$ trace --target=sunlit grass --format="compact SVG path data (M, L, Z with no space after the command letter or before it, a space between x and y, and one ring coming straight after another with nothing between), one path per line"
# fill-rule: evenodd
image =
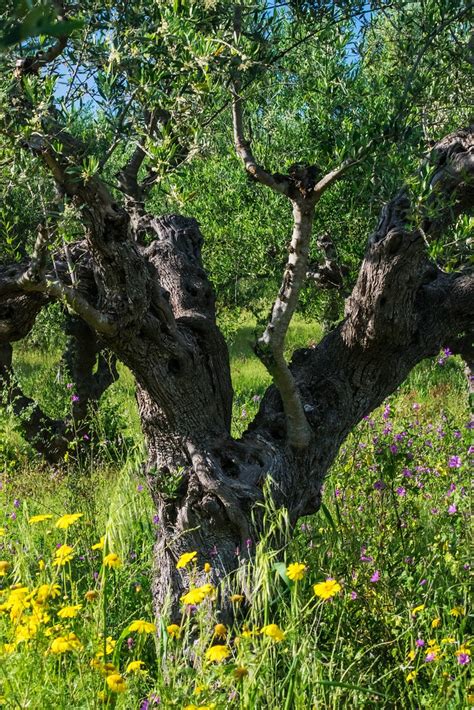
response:
M266 505L268 539L255 546L254 562L226 581L226 594L235 594L236 622L216 636L220 621L212 589L192 611L184 606L182 619L159 618L156 634L130 630L136 620L154 625L150 581L154 539L161 531L139 467L141 444L130 372L123 371L91 424L109 441L97 453L59 469L38 466L8 416L1 419L0 564L0 651L0 703L9 708L154 708L259 708L309 710L316 708L464 708L473 702L470 682L468 493L470 430L465 386L461 366L454 358L443 364L423 363L395 397L360 425L345 444L325 484L324 507L318 514L302 521L281 550L272 550L268 541L289 527L284 513ZM231 349L236 394L235 431L243 430L256 409L266 384L258 361L251 355L249 327L238 333ZM43 364L38 355L18 353L26 388ZM315 595L314 585L334 579L334 595L326 600ZM73 547L73 558L64 565L54 565L59 544ZM38 604L40 586L58 584L59 595ZM312 339L313 328L303 323L294 336L298 346ZM12 610L11 596L16 584L28 587L21 604ZM63 513L84 513L66 529L55 527ZM286 571L290 562L305 565L301 580L291 580ZM45 389L65 387L65 377L51 383L46 376L36 378ZM113 439L119 425L125 426L128 445ZM56 355L45 358L45 371L52 372L59 362ZM189 568L213 563L213 559L193 558ZM28 520L35 515L53 516L31 525ZM53 402L55 395L45 393L43 400ZM104 536L104 547L92 550ZM224 649L208 653L216 644ZM211 659L220 653L223 662Z

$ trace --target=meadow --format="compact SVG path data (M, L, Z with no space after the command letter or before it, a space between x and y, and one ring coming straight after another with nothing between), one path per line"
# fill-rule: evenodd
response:
M215 590L200 588L185 596L181 621L153 617L149 576L154 540L161 530L140 471L143 450L130 373L121 369L121 377L104 396L99 410L91 419L90 449L82 443L80 455L73 446L61 469L42 465L22 440L15 419L3 410L0 422L0 705L7 708L52 709L113 707L146 710L151 708L311 710L349 708L464 708L474 704L474 687L470 681L471 639L469 624L470 531L469 458L473 454L472 420L461 361L444 353L420 365L400 390L369 417L349 436L325 484L324 503L319 513L301 521L280 550L272 550L267 539L255 546L253 564L239 570L229 582L235 612L234 626L227 628L216 615ZM16 349L16 365L26 392L35 392L50 413L66 413L72 394L55 347L32 348L30 343ZM242 432L255 412L269 378L250 350L252 326L247 320L232 334L231 351L235 393L234 433ZM297 318L289 338L289 350L318 336L313 326ZM288 530L286 516L266 505L268 529ZM210 548L208 560L196 559L191 549L182 566L211 565L220 551Z

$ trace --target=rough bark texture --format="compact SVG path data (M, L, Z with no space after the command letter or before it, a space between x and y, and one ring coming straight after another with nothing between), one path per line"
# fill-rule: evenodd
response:
M310 436L298 447L289 433L288 392L273 385L264 396L257 416L239 442L230 437L232 394L227 346L216 324L213 292L201 262L201 235L195 220L177 216L155 217L133 214L133 225L127 210L117 205L99 181L70 182L63 167L68 162L43 143L40 154L68 197L82 207L86 232L85 244L71 256L84 272L78 285L71 284L68 270L53 269L45 280L18 280L18 268L0 274L0 296L5 304L20 296L29 314L41 306L41 298L63 298L104 343L136 375L138 407L150 454L145 473L161 524L155 550L155 602L158 613L167 598L171 598L173 614L178 612L180 596L189 584L188 573L176 570L176 560L183 551L197 550L199 567L214 553L212 579L216 583L248 555L247 539L258 540L262 523L257 511L267 482L275 505L287 507L291 523L320 508L322 482L346 436L356 424L401 384L415 364L468 331L474 308L474 280L471 272L446 274L427 259L426 240L441 233L461 211L473 207L473 131L467 130L445 138L432 154L433 174L429 212L415 214L404 191L387 206L369 243L355 288L347 300L345 319L315 347L296 351L288 369L294 386L290 398L298 398ZM296 176L265 176L265 181L287 186L300 209L316 205L318 195L346 170L343 165L308 189L306 167L299 185ZM2 313L1 332L19 332L8 306ZM248 146L242 144L243 159L258 173ZM147 236L148 247L133 238L136 233ZM280 295L293 298L291 283ZM299 262L306 274L307 259Z

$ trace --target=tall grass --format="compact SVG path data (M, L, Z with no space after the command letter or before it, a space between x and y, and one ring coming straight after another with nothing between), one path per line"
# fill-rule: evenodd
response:
M183 605L183 615L174 629L169 618L160 618L156 634L129 630L135 620L154 623L151 605L150 576L154 540L161 530L138 466L143 449L133 397L133 380L126 370L106 395L92 425L99 432L97 449L59 470L39 465L8 415L1 418L0 563L0 664L0 702L7 708L183 708L259 708L309 710L316 708L463 708L474 702L469 673L469 494L467 489L471 432L462 367L451 357L442 366L435 361L421 364L400 391L349 436L326 482L323 509L289 534L286 514L265 503L268 538L247 543L255 548L253 561L226 580L226 594L234 594L236 620L232 628L222 629L213 590L194 606ZM244 324L231 346L235 393L234 431L242 431L255 411L268 380L250 349L252 324ZM69 392L65 373L57 377L58 353L45 357L18 351L17 360L25 390L34 387L50 413L67 411ZM292 335L296 346L305 344L315 336L312 327L299 321ZM313 585L332 579L339 587L329 599L317 597ZM59 544L73 547L73 558L62 566L53 564ZM55 527L63 513L84 513L66 529ZM304 564L301 580L290 579L288 564ZM223 647L224 661L211 660L207 651L215 645ZM189 561L190 568L213 563L215 550L206 558ZM60 594L41 600L45 585L56 585ZM272 550L273 530L279 529L283 549ZM78 606L73 616L62 618L60 609ZM53 516L30 525L31 516L40 514ZM110 553L117 555L117 566L106 566ZM103 549L91 549L104 536ZM129 664L142 660L141 670Z

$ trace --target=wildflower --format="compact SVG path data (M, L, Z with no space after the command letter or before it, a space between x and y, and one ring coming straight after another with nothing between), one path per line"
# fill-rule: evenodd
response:
M436 617L436 618L432 620L431 625L432 629L437 628L441 625L441 619L440 617Z
M456 504L450 504L448 508L448 514L452 515L456 513L457 512L457 508Z
M66 544L62 544L55 552L55 557L53 561L53 566L64 566L68 562L72 560L74 556L73 548Z
M110 636L109 635L106 639L105 648L105 654L107 655L111 654L114 650L117 642ZM104 656L104 653L103 644L102 647L98 650L96 654L96 658L100 658Z
M141 634L145 634L154 633L156 629L155 625L153 623L142 620L134 620L130 625L128 630L132 632L135 631Z
M406 682L413 682L416 678L418 674L416 670L409 672L406 677Z
M9 570L11 566L11 565L8 561L4 560L0 560L0 577L5 576Z
M40 571L43 571L45 568L45 563L43 559L40 559L38 562L38 567Z
M460 665L466 665L470 663L470 655L466 653L457 653L457 660Z
M192 551L194 552L190 552L182 554L179 558L176 565L176 569L178 569L186 567L188 563L195 559L197 556L197 551Z
M208 574L210 573L212 568L210 564L211 563L206 562L203 568L205 573Z
M351 591L350 595L351 599L352 600L356 600L358 597L358 595L356 591Z
M53 514L38 514L40 515L36 515L29 518L28 523L31 525L46 521L53 518Z
M117 569L122 566L122 562L116 553L110 553L103 558L103 564L105 567Z
M180 637L181 631L181 627L176 624L172 624L167 626L167 632L170 637L177 639Z
M143 661L139 660L138 660L130 662L127 666L126 671L128 673L142 673L144 672L141 667L145 665Z
M39 603L43 603L49 599L54 599L61 595L61 587L56 583L50 584L52 585L44 584L39 586L36 592L36 598Z
M91 602L98 598L99 594L100 593L96 590L88 590L84 595L87 601Z
M78 520L83 516L83 513L77 513L73 514L66 514L60 517L57 521L55 527L62 529L67 529Z
M425 645L425 641L422 639L417 639L415 643L417 647L424 647Z
M412 649L412 651L411 649L407 655L409 661L413 661L416 656L416 651Z
M448 466L451 468L460 468L462 464L461 458L458 456L451 456L448 461Z
M99 542L92 545L91 549L94 550L103 550L105 545L105 536L101 536Z
M372 575L370 579L371 582L374 583L378 582L380 579L380 574L379 570L376 570Z
M424 659L426 663L436 660L436 654L433 652L428 652L425 657L425 659Z
M452 608L449 612L450 615L456 617L465 615L465 611L463 607L459 606Z
M72 605L64 607L58 611L58 618L75 618L83 605L79 604L77 605Z
M208 661L217 662L221 662L230 656L230 651L228 647L224 645L214 645L207 650L205 655Z
M227 630L225 625L221 623L219 623L215 625L214 630L214 636L217 638L221 639L225 639L227 634Z
M191 588L186 594L181 597L181 601L185 604L190 605L196 605L202 603L206 597L210 595L214 591L214 587L209 584L205 584L200 587L196 588Z
M6 529L2 527L0 527L0 537L2 537L6 535Z
M424 610L426 605L422 604L412 609L412 616L415 617L417 613L418 613Z
M260 633L266 635L274 641L279 642L283 640L285 635L283 631L279 628L277 624L270 624L265 626L261 629Z
M107 676L106 681L108 686L112 692L117 693L122 693L126 691L126 683L123 677L118 673L114 673Z
M243 601L244 600L244 596L240 594L234 594L230 596L230 601L233 603L239 603Z
M286 573L289 579L293 581L298 581L303 579L305 571L305 565L301 563L292 563L286 568Z
M237 680L241 680L248 675L248 670L244 667L240 666L234 669L234 676Z
M66 636L60 636L53 640L49 649L51 653L58 654L64 653L69 651L78 650L82 649L82 645L79 640L75 633L71 633Z
M336 593L340 592L342 588L339 583L332 579L327 579L326 581L317 584L313 586L314 595L322 599L326 600L332 598Z

